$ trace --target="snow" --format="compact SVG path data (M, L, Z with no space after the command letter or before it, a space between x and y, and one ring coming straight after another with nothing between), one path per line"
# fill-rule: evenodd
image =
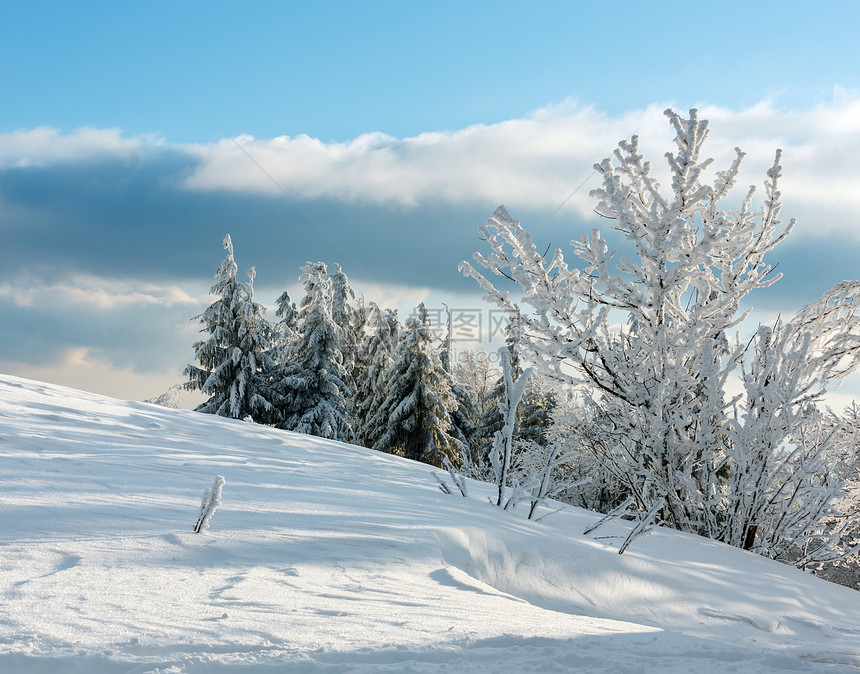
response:
M860 669L860 602L856 593L763 558L701 538L659 528L635 542L622 557L616 551L631 525L614 521L583 537L582 531L599 516L570 506L538 523L525 520L526 511L504 512L490 505L491 485L470 484L470 499L441 493L427 466L366 449L214 416L113 399L8 376L0 376L0 672L94 673L295 672L834 672ZM218 474L225 477L222 500L205 534L192 534L202 494Z

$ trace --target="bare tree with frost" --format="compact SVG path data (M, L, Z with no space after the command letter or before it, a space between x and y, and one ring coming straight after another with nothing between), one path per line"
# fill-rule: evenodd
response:
M609 449L604 457L643 513L662 500L661 518L666 524L805 565L834 555L832 540L812 551L821 519L833 505L836 487L809 462L821 454L827 438L810 431L804 421L826 385L858 367L856 284L840 285L793 320L759 332L752 345L729 336L748 314L739 310L741 300L754 290L768 287L780 277L764 259L789 233L793 225L780 222L780 151L767 175L763 205L753 208L754 187L734 210L721 205L735 184L744 154L738 148L734 162L708 185L703 178L712 161L700 157L709 126L692 110L688 119L668 110L666 114L676 132L675 151L666 154L672 182L664 193L639 151L638 137L620 143L613 157L596 165L603 185L592 193L598 200L597 213L610 220L635 252L633 257L617 259L597 230L572 243L582 267L570 269L559 249L549 260L538 252L529 234L500 207L480 230L492 250L487 257L476 253L476 261L492 273L512 278L523 291L522 312L507 291L501 291L467 262L460 267L484 288L490 301L523 320L522 343L544 373L564 381L585 381L599 393ZM730 376L740 373L745 393L731 396L728 386Z
M850 547L860 542L860 406L855 400L839 415L829 411L825 422L830 430L834 431L838 439L835 473L845 482L845 492L837 503L838 514L825 523L829 531L836 529L842 531L843 547ZM860 554L840 560L824 569L821 575L828 579L856 589L860 589Z
M517 420L517 411L525 392L528 380L532 373L532 368L528 368L516 377L512 361L512 357L507 348L502 347L499 351L501 357L503 384L503 398L499 403L497 408L501 419L501 428L495 431L489 457L498 491L496 506L505 507L511 502L506 492L509 486L514 450L514 430Z
M195 357L200 366L188 364L184 373L190 378L185 387L190 390L198 390L211 397L196 410L226 417L242 419L248 416L261 423L273 423L277 416L277 411L271 402L269 380L274 366L269 355L271 329L264 316L265 308L254 301L254 268L249 269L247 285L236 279L237 270L231 237L226 235L223 244L228 253L215 275L216 281L209 292L220 297L202 315L195 317L203 326L201 332L209 332L209 338L194 344Z

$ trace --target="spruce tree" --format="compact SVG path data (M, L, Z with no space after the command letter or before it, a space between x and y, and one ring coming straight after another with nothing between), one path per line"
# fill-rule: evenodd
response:
M361 362L367 362L363 373L358 382L354 411L354 421L356 433L355 443L372 448L384 434L387 421L385 414L385 403L388 397L389 371L396 357L400 331L400 326L396 310L387 309L383 311L373 305L372 322L376 323L374 331L365 341L359 352Z
M299 336L291 353L291 359L284 369L279 384L283 417L280 427L311 435L345 441L349 440L352 434L347 411L347 404L350 394L343 365L342 346L343 332L332 317L332 286L324 262L307 263L302 269L306 294L301 303L298 326Z
M450 380L432 343L433 337L427 310L423 303L418 308L418 315L409 319L400 340L396 359L389 370L389 394L382 408L385 427L383 435L375 444L375 449L399 454L408 458L441 467L444 456L456 462L463 446L452 433L451 415L457 407L457 402L451 390Z
M184 371L190 380L185 385L188 390L199 390L211 397L196 409L202 412L239 419L249 417L261 423L271 423L277 419L277 411L271 403L269 386L273 365L268 353L270 346L270 328L264 317L264 308L253 300L254 268L249 269L247 286L236 279L237 270L231 238L228 234L223 242L227 255L215 274L216 282L209 291L220 298L194 319L204 326L201 331L210 333L208 338L193 345L198 366L189 364Z
M277 306L276 315L280 320L273 327L273 342L272 357L279 366L285 366L289 361L291 350L298 338L298 310L287 291L284 291L276 301Z
M341 331L341 343L340 348L344 370L347 376L347 382L353 391L354 388L351 375L358 346L356 337L353 331L354 309L351 302L355 297L347 276L338 263L334 263L335 272L330 275L331 293L331 311L332 319Z

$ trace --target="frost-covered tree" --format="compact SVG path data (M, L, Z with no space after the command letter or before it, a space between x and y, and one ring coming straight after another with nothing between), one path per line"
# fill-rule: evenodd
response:
M496 381L495 385L488 395L487 399L486 410L477 423L476 438L483 441L478 444L486 449L492 444L495 433L501 429L504 423L504 418L498 406L505 398L505 378L503 370ZM520 361L519 346L521 327L521 321L517 315L512 315L505 327L506 338L505 346L512 371L511 375L514 380L519 379L523 372ZM518 430L519 425L517 422L514 433Z
M253 300L254 268L249 269L247 285L236 279L237 270L231 238L228 234L222 242L228 253L215 275L216 281L209 292L220 297L202 315L195 317L203 326L201 331L209 334L208 338L194 344L195 358L199 366L189 364L184 372L190 378L185 387L190 390L198 390L211 397L198 407L198 411L239 419L249 417L261 423L271 423L277 419L277 411L270 401L270 379L273 368L268 352L270 348L270 328L264 317L264 308Z
M387 309L383 311L374 305L371 322L375 324L375 328L360 350L360 361L366 362L363 373L358 382L354 411L355 439L356 443L368 447L373 447L385 432L387 421L385 410L389 386L389 371L396 357L399 339L400 329L396 310Z
M551 414L551 422L547 431L548 445L559 446L568 458L562 469L568 483L578 483L577 487L566 492L561 499L579 507L599 512L608 513L621 504L629 495L624 476L611 458L615 445L612 420L608 418L604 409L589 390L568 391L561 395Z
M451 415L457 407L457 402L451 390L451 380L442 365L433 343L433 335L427 310L423 303L418 308L417 315L409 319L401 335L396 358L388 371L388 396L381 408L385 424L383 434L374 446L378 450L400 454L408 458L441 467L444 456L457 461L462 445L452 433Z
M849 549L860 543L860 407L855 400L839 415L830 411L826 418L827 429L835 434L837 445L834 455L835 463L833 470L844 483L845 489L836 504L838 513L825 522L828 533L836 530L841 532L842 548ZM820 573L824 578L860 590L860 554L855 554L825 566Z
M550 413L554 402L551 394L542 390L542 384L540 375L531 374L521 402L518 406L513 434L514 444L512 462L514 472L518 473L523 462L524 454L531 449L533 443L543 446L546 442L546 432L550 424ZM498 379L494 388L489 392L484 414L476 421L474 459L478 469L483 463L488 465L489 453L495 433L501 429L505 421L498 405L505 398L505 381L503 373ZM523 370L520 360L520 343L522 328L521 322L515 315L505 326L506 336L505 349L511 365L513 379L518 379L522 376Z
M465 448L461 461L464 473L468 477L485 481L492 480L488 458L488 449L492 437L480 434L481 420L491 413L496 417L495 409L499 401L498 397L494 395L499 377L499 370L485 351L462 350L457 355L456 361L452 365L452 378L456 386L468 394L471 405L469 409L467 419L471 424L468 435L469 443Z
M290 360L280 376L278 387L284 417L279 427L303 433L347 442L352 434L347 409L347 401L351 394L347 385L341 349L344 333L334 321L332 314L332 284L326 273L325 263L307 263L302 269L302 279L306 294L301 303L298 322L299 336L291 350Z
M533 371L530 367L518 375L516 379L510 351L503 347L500 351L503 375L503 397L497 406L502 421L501 426L495 433L489 454L489 460L492 467L497 489L497 506L506 507L511 502L505 491L510 487L512 465L514 458L514 431L517 419L517 410L525 392L527 382Z
M761 326L741 361L741 377L746 392L736 417L726 430L729 447L727 499L728 504L719 539L740 547L766 552L769 556L805 567L831 563L846 552L847 524L837 506L844 492L838 469L839 436L815 405L830 381L840 379L857 367L858 336L849 330L856 329L860 315L860 282L842 282L816 302L807 306L789 322L778 320L773 327ZM843 526L823 527L823 521L842 522Z
M499 380L500 373L490 357L485 351L462 350L457 355L456 359L452 364L452 374L455 382L470 392L470 395L476 406L476 419L480 419L498 404L498 400L492 401L492 394Z
M488 258L476 253L476 261L493 273L511 277L522 288L524 311L467 262L460 267L486 290L489 299L523 321L522 343L544 372L563 381L585 381L598 392L611 448L605 456L643 512L662 501L661 518L670 525L779 557L788 549L802 548L805 564L816 511L823 516L832 501L831 487L809 472L806 461L822 438L803 436L803 413L830 381L857 366L857 343L847 333L858 329L852 290L836 289L829 299L769 334L759 332L752 356L747 341L730 341L729 334L747 315L738 308L752 290L768 287L779 278L764 258L788 235L793 225L781 226L778 182L781 172L779 151L766 179L764 204L754 209L752 187L736 210L721 206L736 181L744 154L739 150L729 169L717 172L711 185L704 182L710 161L700 158L708 127L692 110L688 119L666 111L676 133L676 152L666 153L672 183L665 192L651 173L651 166L639 153L638 137L620 143L614 157L595 166L604 181L593 193L599 200L597 209L627 241L634 257L617 259L597 230L573 243L582 267L570 269L559 249L549 260L539 253L529 234L500 207L480 231L492 250ZM728 380L747 361L741 397L729 394ZM748 503L767 493L769 505L750 520ZM787 481L806 490L799 500L780 487ZM843 320L838 327L822 317L841 312ZM827 349L827 358L816 358L816 346ZM782 472L760 467L782 462ZM743 477L756 473L762 482ZM756 396L767 400L759 408Z

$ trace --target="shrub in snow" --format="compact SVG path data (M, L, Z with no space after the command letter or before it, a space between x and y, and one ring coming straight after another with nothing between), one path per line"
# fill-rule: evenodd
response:
M168 388L167 391L156 397L145 401L146 402L154 404L168 408L175 409L179 407L182 389L184 388L183 384L177 384Z
M482 419L490 412L497 413L497 406L500 399L495 393L500 374L488 353L481 351L463 350L459 352L453 366L452 377L458 388L468 393L473 405L470 418L474 426L469 435L470 444L465 448L461 461L461 471L468 477L484 481L492 481L488 457L489 445L492 439L492 433L488 437L481 429Z
M516 506L519 502L529 502L528 519L534 519L538 506L579 484L557 479L558 470L570 460L570 454L565 453L559 443L544 446L532 441L515 441L514 432L518 417L518 409L523 401L533 369L529 367L514 379L514 368L509 350L504 347L499 350L502 369L504 399L497 405L502 424L500 429L496 431L489 455L489 461L497 488L496 505L505 509ZM515 451L519 453L520 464L515 475L511 468ZM464 470L470 475L477 471L468 465Z
M215 479L212 487L204 490L199 515L193 530L196 534L209 529L209 523L217 507L221 505L222 488L225 483L224 477L219 475Z
M490 272L511 278L520 286L528 313L466 261L460 267L486 290L488 299L522 321L521 342L541 371L564 382L588 382L606 422L604 452L599 458L644 511L663 498L661 517L667 524L801 565L817 564L840 554L840 537L824 530L822 522L833 515L840 488L827 463L829 437L817 431L813 406L829 383L858 368L860 351L857 283L842 283L792 320L758 332L750 344L728 335L747 316L738 307L749 292L772 285L779 277L764 259L792 230L780 222L780 152L768 174L762 208L754 209L752 187L735 210L720 206L737 180L743 152L708 185L702 179L711 162L700 157L708 126L693 110L688 118L666 111L676 133L676 150L667 154L672 184L664 192L639 151L638 137L620 143L613 158L595 165L604 182L593 194L598 198L597 212L611 221L635 252L634 257L617 259L597 230L573 243L582 268L570 268L559 249L549 259L539 253L530 236L501 206L480 230L492 252L474 258ZM729 378L740 373L744 393L730 394Z
M826 420L827 428L835 433L837 439L836 460L834 472L845 483L845 490L837 503L838 513L825 522L829 530L837 529L842 532L843 548L851 548L860 543L860 406L854 401L845 410L841 416L829 411ZM836 561L824 569L820 575L828 579L856 589L860 589L860 553Z
M447 470L448 474L452 481L453 487L435 472L433 474L439 485L442 492L450 495L454 493L454 487L459 492L462 497L468 497L468 491L466 479L462 473L456 469L447 457L443 457L443 467Z
M597 400L587 391L580 390L557 396L558 403L553 412L547 436L551 444L561 445L568 458L562 468L568 481L579 486L564 493L563 500L579 507L604 513L608 513L625 500L629 492L624 482L624 475L614 470L615 463L608 459L615 445L612 435L613 423Z

